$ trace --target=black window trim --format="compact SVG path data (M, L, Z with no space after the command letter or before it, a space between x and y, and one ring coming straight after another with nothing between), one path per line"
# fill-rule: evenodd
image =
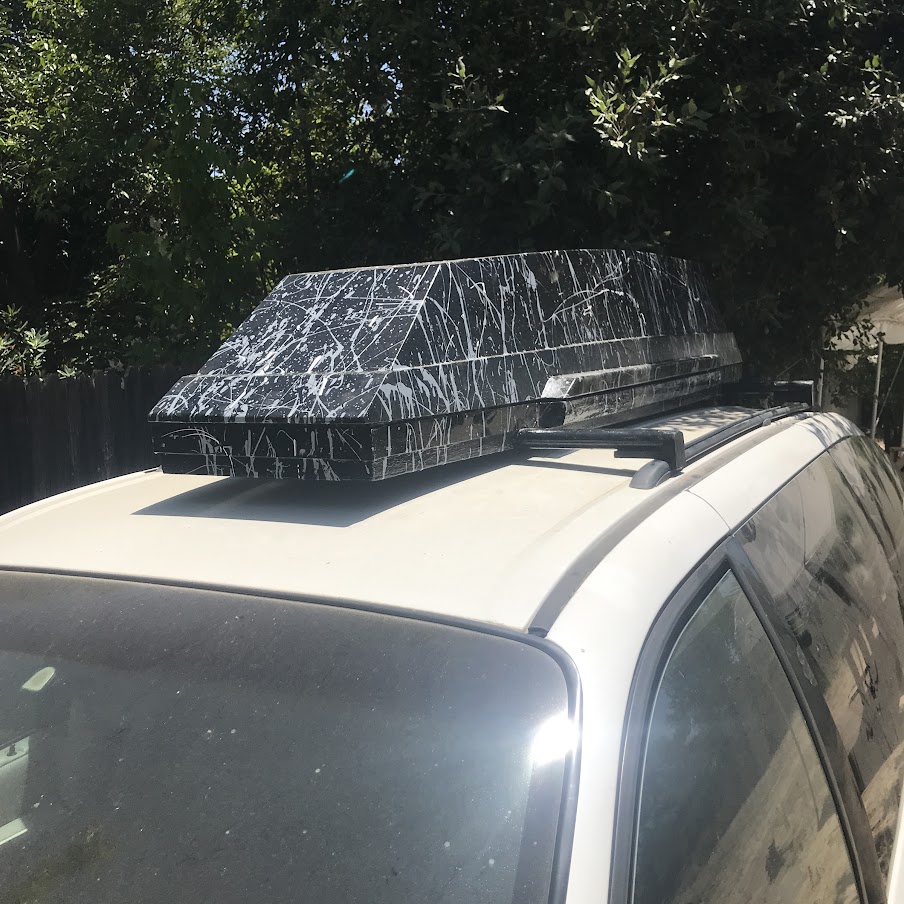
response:
M884 887L865 811L858 793L854 802L842 792L835 774L838 763L835 747L825 744L820 732L825 726L814 718L812 710L780 639L762 604L766 596L755 572L737 540L729 536L705 557L671 595L660 611L645 640L635 668L623 731L616 799L608 904L631 904L633 897L633 875L643 760L654 696L671 651L681 632L712 590L729 572L733 574L757 615L789 681L814 743L841 825L860 901L866 904L883 904ZM866 823L868 835L864 839L858 813ZM851 773L845 759L842 774ZM848 811L853 804L854 820Z
M573 659L563 647L548 638L494 623L443 615L434 612L311 595L262 591L239 586L91 572L29 566L9 566L0 564L0 573L22 573L105 580L173 587L238 595L259 599L329 606L417 620L507 639L535 648L549 656L560 667L565 680L568 702L568 717L577 727L578 745L566 756L548 899L548 904L565 904L573 846L581 765L581 743L583 711L583 699L579 672Z

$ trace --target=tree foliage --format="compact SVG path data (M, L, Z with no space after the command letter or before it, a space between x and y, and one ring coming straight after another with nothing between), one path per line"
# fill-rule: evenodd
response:
M620 246L658 250L700 260L711 268L722 304L749 357L776 369L811 359L828 324L844 323L879 278L900 283L904 206L904 8L895 0L518 0L412 0L91 0L2 0L0 7L0 309L16 308L5 320L46 339L41 367L86 366L203 356L288 271L551 248Z

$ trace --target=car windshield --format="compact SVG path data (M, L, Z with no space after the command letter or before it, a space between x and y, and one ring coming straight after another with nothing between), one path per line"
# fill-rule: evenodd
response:
M548 898L570 734L568 690L561 666L544 650L514 639L411 618L338 607L124 581L4 572L0 574L0 878L4 902L123 902L148 904L282 902L393 904L408 902L542 902Z

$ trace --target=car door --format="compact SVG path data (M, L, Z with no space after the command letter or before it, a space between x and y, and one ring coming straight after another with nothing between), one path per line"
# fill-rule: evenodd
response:
M795 686L764 614L723 546L689 579L664 610L648 640L637 671L628 720L610 900L642 904L832 902L852 903L863 900L864 879L838 805L838 796Z
M801 693L839 791L839 798L865 882L868 900L901 900L892 882L900 832L901 778L904 767L904 617L902 613L904 514L900 484L872 443L864 438L850 438L835 445L787 484L739 529L731 551L735 564L759 599Z

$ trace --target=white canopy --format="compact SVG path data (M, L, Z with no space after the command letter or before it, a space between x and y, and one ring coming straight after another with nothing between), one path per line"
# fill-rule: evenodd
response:
M869 324L868 334L873 340L872 344L876 349L876 367L871 420L871 436L875 438L879 409L879 393L882 369L883 345L895 345L904 344L904 296L900 290L884 285L869 295L866 305L858 318L858 324ZM843 335L832 343L836 349L853 351L862 349L862 343L854 342L854 337L860 333L856 329ZM818 396L821 404L823 364L821 364Z
M871 322L870 334L875 338L876 346L880 335L886 345L904 344L904 296L900 290L889 286L883 286L871 294L864 309L858 318L859 322ZM848 332L833 343L836 348L842 350L859 348Z

